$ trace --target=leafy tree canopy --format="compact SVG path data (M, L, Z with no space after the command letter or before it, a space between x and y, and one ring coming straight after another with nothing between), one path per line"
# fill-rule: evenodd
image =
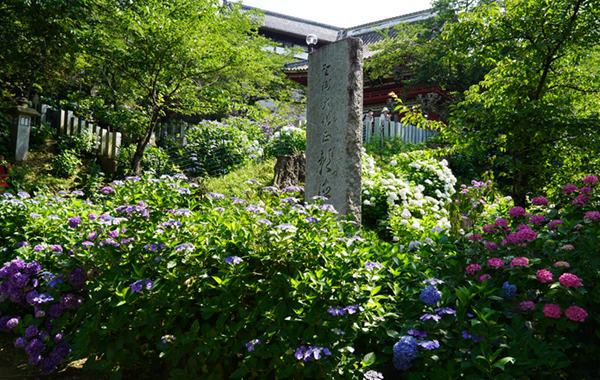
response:
M234 103L247 101L261 96L266 89L281 88L283 78L276 75L285 58L265 52L265 47L273 45L256 33L260 14L249 12L241 12L239 6L224 7L214 0L169 1L149 0L121 3L110 0L94 0L90 3L91 17L79 36L86 53L94 63L91 68L97 70L96 91L103 94L103 103L113 103L114 112L129 114L130 119L126 126L129 130L143 135L139 141L132 165L133 171L140 172L139 162L159 118L169 112L184 114L207 113L229 108Z
M445 133L456 142L468 145L474 149L495 146L506 154L501 158L511 168L508 174L512 180L511 192L517 204L524 204L528 193L544 185L558 166L564 164L566 154L597 154L600 148L596 135L600 105L597 99L600 83L597 73L597 50L595 46L600 37L599 2L586 0L569 1L561 0L536 1L532 0L507 0L500 3L483 4L460 15L458 22L449 25L443 36L453 48L448 51L448 62L476 59L493 67L482 82L469 88L464 99L453 109L450 124Z

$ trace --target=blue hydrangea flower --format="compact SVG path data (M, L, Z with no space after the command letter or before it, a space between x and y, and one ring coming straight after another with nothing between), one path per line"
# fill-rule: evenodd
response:
M411 361L415 358L418 351L417 339L411 336L406 335L401 337L399 341L393 346L393 362L396 368L402 370L406 370L412 366Z
M516 285L510 285L507 280L503 285L502 287L504 291L507 298L507 299L512 300L516 295L517 288Z
M428 305L435 305L442 297L442 293L437 290L433 285L428 285L421 293L420 297L422 301L426 303Z

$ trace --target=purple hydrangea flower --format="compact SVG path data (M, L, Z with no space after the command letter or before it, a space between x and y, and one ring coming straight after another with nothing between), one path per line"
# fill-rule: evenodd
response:
M26 346L27 342L27 340L21 337L20 337L15 340L14 345L15 348L23 348Z
M223 199L226 197L222 194L218 193L211 193L213 192L209 193L209 196L214 199Z
M87 277L85 272L82 268L78 267L74 267L67 276L68 281L77 289L81 289L85 284L86 280Z
M41 270L41 266L39 263L35 262L31 262L27 264L25 270L25 274L29 276L34 276L38 274Z
M397 369L405 370L411 367L411 361L415 358L418 351L417 346L417 339L411 336L406 335L401 337L399 341L393 346L393 350L394 364Z
M6 323L6 327L9 329L13 329L17 327L20 321L20 317L16 317L9 319Z
M149 290L152 290L154 285L153 281L147 279L143 279L137 281L130 285L132 292L140 292L144 286Z
M340 307L333 307L327 310L327 311L334 316L340 316L345 314L346 312L346 310L344 308Z
M433 278L435 279L427 279L423 281L423 284L427 284L435 286L436 285L445 283L444 282L444 281L437 279Z
M195 248L194 244L190 243L183 243L175 248L175 251L179 252L185 250L187 250L191 252L195 250Z
M383 266L381 263L377 262L367 262L364 264L364 268L370 271L378 270L384 267Z
M247 343L246 344L248 351L253 351L255 346L261 344L261 342L257 339L255 339Z
M424 338L427 337L427 333L426 332L413 329L409 329L407 333L410 335L415 336L420 338Z
M78 227L81 223L82 221L81 217L77 216L70 218L68 223L69 227L74 229Z
M112 194L114 193L114 189L110 186L105 186L99 191L102 193L106 195Z
M29 325L26 329L25 334L26 338L31 338L35 337L38 333L38 328L34 325Z
M43 358L40 362L38 366L39 369L42 374L47 375L54 371L57 368L57 364L54 358L50 356L50 357Z
M306 222L311 223L318 223L318 219L314 217L307 217L303 220Z
M267 225L271 225L273 224L270 220L266 219L259 219L255 220L259 223L261 223Z

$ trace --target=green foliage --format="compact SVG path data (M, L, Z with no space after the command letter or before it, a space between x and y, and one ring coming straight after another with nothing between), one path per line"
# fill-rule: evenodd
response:
M84 130L80 133L77 133L69 135L67 134L63 134L59 135L56 141L57 146L60 151L69 150L73 151L77 156L82 157L86 153L90 153L97 143L97 139L95 135L91 133L91 131Z
M51 127L49 123L43 121L38 125L33 125L30 130L30 150L36 149L42 146L50 139L54 136L56 131Z
M53 157L51 165L52 165L52 169L57 176L64 177L69 177L75 174L82 163L78 156L77 151L70 149L68 150L64 150L57 155Z
M255 161L249 162L245 165L230 172L222 176L212 177L206 178L204 184L209 192L221 193L228 197L242 197L244 191L249 188L248 181L253 179L266 186L271 186L273 181L274 173L274 167L277 160L271 159Z

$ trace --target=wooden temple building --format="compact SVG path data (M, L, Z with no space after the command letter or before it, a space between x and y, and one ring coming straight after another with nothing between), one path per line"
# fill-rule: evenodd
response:
M364 58L369 59L376 52L369 49L371 45L383 39L380 31L385 31L392 38L396 36L396 32L393 27L400 23L411 23L426 19L432 16L431 9L398 16L349 28L342 28L324 24L296 17L260 9L265 14L258 32L278 43L280 47L275 51L283 53L283 49L289 47L300 47L306 52L296 56L297 62L287 63L283 69L289 79L306 86L308 74L308 47L306 43L306 35L313 34L318 37L317 49L331 43L347 37L357 37L362 39L364 46ZM403 104L409 107L417 105L421 107L425 116L431 120L440 120L443 108L443 103L446 95L442 90L433 86L422 86L408 85L404 82L409 78L410 72L395 70L391 77L371 79L365 74L363 101L364 111L372 108L376 117L385 106L393 111L395 106L389 94L393 92L403 99ZM241 5L243 10L258 9L245 5ZM398 115L393 113L394 119L398 120Z

